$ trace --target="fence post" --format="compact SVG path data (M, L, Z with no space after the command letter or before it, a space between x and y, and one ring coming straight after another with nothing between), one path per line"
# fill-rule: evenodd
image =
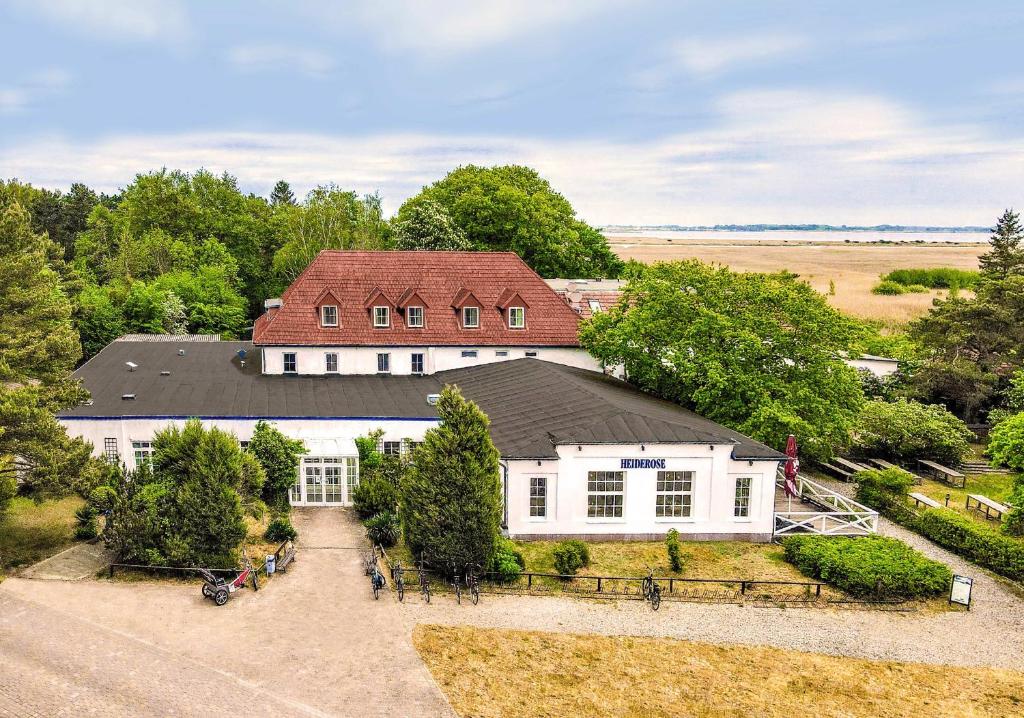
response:
M112 562L109 567L109 577L111 580L114 576L114 565Z
M820 598L821 592L821 585L819 582L816 586L816 596Z
M741 595L745 595L746 591L746 585L747 585L746 581L741 581Z
M673 592L674 583L674 579L670 577L669 582L669 593Z
M532 589L532 578L533 574L529 572L528 577L528 589Z
M602 592L602 578L598 576L597 583L597 592Z

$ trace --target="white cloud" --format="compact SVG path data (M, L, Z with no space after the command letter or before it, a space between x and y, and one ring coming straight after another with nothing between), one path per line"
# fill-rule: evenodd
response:
M311 6L306 10L319 20L342 30L349 30L353 24L359 24L369 36L391 50L410 51L424 55L438 57L460 54L554 27L570 24L604 11L613 6L625 4L625 0L393 0L389 2L360 3L355 7L347 3Z
M315 50L272 44L267 45L249 45L232 47L227 54L227 59L231 64L242 71L265 72L280 71L297 72L308 76L321 78L326 76L334 67L334 61L328 54Z
M181 0L17 0L16 4L20 6L27 12L32 12L55 24L64 26L79 33L133 41L153 41L176 42L188 36L189 22L187 10Z
M90 144L52 139L0 148L0 165L7 173L44 186L66 186L79 179L109 191L128 182L137 171L166 166L187 169L201 167L234 173L246 189L267 194L277 179L287 178L299 192L329 180L361 192L382 191L388 211L459 164L524 163L535 167L572 201L586 220L596 223L662 223L779 222L989 224L1005 206L1024 205L1024 142L1019 138L993 138L975 126L931 126L923 118L886 98L777 91L733 94L717 102L715 127L648 141L616 142L600 140L401 134L358 136L252 133L214 133L110 138Z
M41 101L58 93L65 89L70 82L70 74L60 68L49 68L30 74L21 81L11 86L0 86L0 115L18 113L29 109Z

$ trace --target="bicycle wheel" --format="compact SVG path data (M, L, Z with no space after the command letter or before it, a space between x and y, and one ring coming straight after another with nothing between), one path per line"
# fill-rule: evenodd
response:
M645 577L642 582L641 591L643 597L647 598L651 595L653 580L649 577Z
M656 611L659 609L661 601L661 593L660 589L656 588L651 592L651 604L652 610Z
M479 587L475 585L470 588L472 604L476 605L479 603L480 595Z
M374 597L375 600L379 599L380 585L376 579L375 575L371 580L371 584Z
M403 579L399 578L396 583L398 599L401 603L404 599L404 592L405 588Z
M430 604L431 594L429 583L424 583L423 593L426 604Z
M461 605L461 599L462 595L461 588L460 584L456 583L455 586L455 593L457 604Z

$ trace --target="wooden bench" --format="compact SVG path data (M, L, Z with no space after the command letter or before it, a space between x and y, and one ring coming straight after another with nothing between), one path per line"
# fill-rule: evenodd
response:
M911 475L915 484L921 484L921 477L901 467L882 459L873 458L867 460L879 468L884 470L889 469L899 469Z
M844 469L829 463L820 463L821 467L839 476L842 480L847 481L852 480L853 473Z
M296 551L294 544L290 541L285 541L278 549L275 553L276 559L276 570L283 573L286 572L287 566L295 559Z
M841 457L837 457L832 460L836 464L852 474L861 471L869 470L870 467L863 465Z
M975 502L974 510L980 511L983 509L987 519L992 519L1001 520L1002 516L1011 510L1008 506L1002 504L982 495L972 494L968 494L965 503L965 507L968 511L972 509L971 502Z
M933 476L955 487L965 487L966 477L964 474L929 460L919 459L918 462L932 473Z
M936 508L940 508L941 504L927 496L916 492L912 492L907 495L915 501L915 506L919 506L923 505L929 507Z

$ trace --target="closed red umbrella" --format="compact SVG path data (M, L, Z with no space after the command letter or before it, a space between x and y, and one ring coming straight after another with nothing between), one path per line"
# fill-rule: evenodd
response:
M794 435L789 435L787 442L785 453L788 458L785 465L784 472L785 481L784 488L786 495L790 497L799 497L799 492L797 482L797 477L799 469L799 460L797 454L797 443Z

